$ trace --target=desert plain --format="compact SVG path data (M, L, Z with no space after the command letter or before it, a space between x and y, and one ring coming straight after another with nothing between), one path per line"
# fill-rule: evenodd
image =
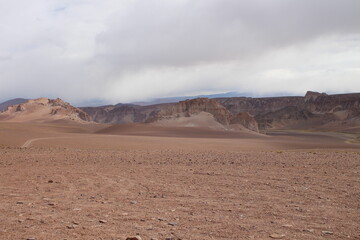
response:
M120 125L65 123L60 121L47 124L0 122L0 239L103 239L123 239L138 236L142 239L347 239L360 239L360 151L358 134L344 133L293 131L277 131L255 134L197 128L164 127L145 124L130 124Z

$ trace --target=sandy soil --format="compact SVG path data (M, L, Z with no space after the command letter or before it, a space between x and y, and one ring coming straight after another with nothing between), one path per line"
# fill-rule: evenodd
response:
M121 239L138 234L144 239L340 239L360 239L360 148L356 142L351 143L337 134L283 132L271 133L267 136L241 134L237 135L219 131L209 132L203 129L175 129L169 128L122 126L111 127L99 125L48 125L0 123L0 239Z

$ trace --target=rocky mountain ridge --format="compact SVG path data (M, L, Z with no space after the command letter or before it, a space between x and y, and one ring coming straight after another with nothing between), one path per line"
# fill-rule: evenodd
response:
M0 113L0 120L7 121L16 121L25 122L29 121L34 122L44 122L58 120L68 120L80 122L87 122L91 121L91 117L85 112L78 108L74 107L68 103L60 99L39 98L37 99L29 100L23 103L10 106L8 106L6 110Z
M221 98L217 98L209 100L205 100L206 98L182 101L178 103L174 103L160 104L148 106L127 105L81 108L86 112L97 122L108 123L149 122L167 116L177 114L179 116L188 116L200 111L209 112L213 115L217 121L223 124L230 124L239 123L250 129L256 129L257 123L260 129L264 130L269 129L306 129L319 127L325 124L346 125L360 125L360 93L342 94L328 95L325 93L312 92L308 91L305 96L274 97L260 98L241 97Z
M0 113L0 120L9 120L22 121L22 119L65 119L85 122L90 121L113 124L134 123L153 123L166 119L168 124L170 120L174 123L189 122L191 117L196 117L196 121L206 125L206 121L200 121L200 117L211 118L223 126L240 125L253 131L273 129L317 129L327 126L334 127L338 130L347 129L360 129L360 93L326 95L328 94L308 91L305 96L300 96L261 98L239 97L209 99L205 98L200 98L171 103L142 106L131 104L122 104L93 107L76 108L60 99L41 98L8 107L6 111Z

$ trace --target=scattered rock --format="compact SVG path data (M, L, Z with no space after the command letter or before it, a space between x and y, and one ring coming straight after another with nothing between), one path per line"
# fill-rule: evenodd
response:
M51 180L48 180L48 183L53 183L55 181Z
M137 204L137 201L131 201L130 204Z
M99 222L105 224L103 223L107 223L107 220L99 220Z
M35 240L35 238L33 237L29 237L31 238L26 238L26 240Z
M322 231L322 234L325 235L333 235L333 232L329 231Z
M74 229L76 227L73 225L67 225L66 228L70 229Z
M17 201L16 204L23 204L25 203L21 201Z
M305 229L302 231L307 232L313 233L314 231L314 229Z
M281 226L284 227L289 228L294 226L290 224L285 224Z
M169 222L168 225L172 226L176 226L178 224L175 222Z
M270 235L270 238L277 239L282 239L286 236L284 234L280 234L274 233Z
M132 237L127 237L126 240L141 240L143 239L139 236L136 236Z

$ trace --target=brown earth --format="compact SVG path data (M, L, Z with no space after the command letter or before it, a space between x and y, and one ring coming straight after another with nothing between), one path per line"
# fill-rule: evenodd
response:
M96 124L58 123L49 124L0 122L0 239L121 239L138 234L144 239L303 239L360 239L360 159L359 134L326 132L274 131L264 135L246 132L235 132L198 128L162 126L139 124L113 126Z

